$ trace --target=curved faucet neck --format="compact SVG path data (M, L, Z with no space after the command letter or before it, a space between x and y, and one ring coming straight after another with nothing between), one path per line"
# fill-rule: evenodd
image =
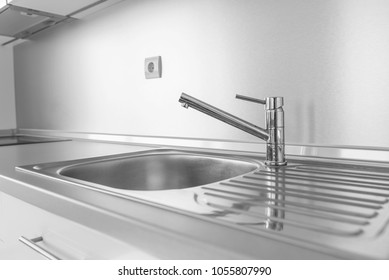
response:
M183 107L188 108L190 107L226 123L242 130L267 142L266 155L266 159L265 163L269 166L281 166L286 165L284 142L284 124L283 97L269 97L264 100L238 95L236 97L247 101L259 103L265 105L266 128L264 129L213 106L207 103L197 99L183 92L179 100Z

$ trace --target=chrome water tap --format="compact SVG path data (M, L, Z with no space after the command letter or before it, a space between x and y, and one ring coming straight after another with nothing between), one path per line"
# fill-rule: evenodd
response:
M233 126L266 141L266 159L265 164L269 166L283 166L287 164L285 157L284 130L284 124L283 97L268 97L264 100L240 95L236 95L236 98L265 105L265 116L266 124L265 128L262 128L250 123L224 111L195 98L183 92L179 100L183 107L187 108L191 107L199 111Z

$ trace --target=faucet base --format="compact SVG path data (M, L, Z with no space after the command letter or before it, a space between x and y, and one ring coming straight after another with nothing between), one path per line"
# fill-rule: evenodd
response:
M285 166L287 165L287 161L281 162L277 162L265 161L265 165L269 166L270 167L280 167Z
M272 144L268 143L267 146L266 160L265 163L268 166L276 167L279 166L283 166L287 165L287 162L285 158L285 148L284 144Z

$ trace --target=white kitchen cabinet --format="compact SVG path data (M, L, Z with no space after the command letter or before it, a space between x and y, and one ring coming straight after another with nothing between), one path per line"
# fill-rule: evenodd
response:
M12 236L12 234L15 234L17 226L14 225L19 223L17 221L13 221L8 210L12 209L7 209L6 204L8 204L6 195L0 192L0 260L24 259L35 260L40 260L45 258L34 251L28 248L17 243Z
M151 259L153 258L135 247L120 241L102 233L49 212L27 203L16 198L0 192L0 259L46 259L44 257L26 245L18 241L21 236L31 239L42 237L43 241L35 243L45 250L61 259Z
M71 22L76 19L80 19L124 0L69 0L65 1L61 0L12 0L0 1L0 46L11 44L15 45L22 42L31 36L41 31L61 23Z
M8 3L17 6L32 9L42 11L60 15L67 16L69 15L75 18L80 18L85 16L96 11L107 7L123 0L107 0L103 1L93 0L38 0L13 0ZM74 14L75 12L86 9L78 13Z

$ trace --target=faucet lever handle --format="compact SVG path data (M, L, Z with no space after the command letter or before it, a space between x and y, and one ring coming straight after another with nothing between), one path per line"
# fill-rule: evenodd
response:
M256 103L260 103L261 104L266 105L266 100L254 98L242 95L236 94L236 98L239 99L252 102Z
M268 97L264 100L245 96L237 94L236 97L238 99L258 103L265 105L265 109L268 110L273 110L279 108L281 108L284 104L283 97Z

